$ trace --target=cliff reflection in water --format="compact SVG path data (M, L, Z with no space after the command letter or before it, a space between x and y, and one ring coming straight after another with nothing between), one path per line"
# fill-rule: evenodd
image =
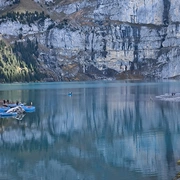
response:
M154 97L157 93L161 93L164 89L158 90L154 86L142 85L137 84L131 85L127 84L115 86L107 86L90 87L46 89L36 89L33 101L36 105L36 112L25 116L23 120L24 124L14 126L12 122L1 132L0 145L1 152L0 159L0 171L8 172L9 166L16 163L20 165L20 170L11 168L13 172L16 176L25 177L30 176L32 172L34 178L37 177L58 179L59 177L67 179L74 179L73 177L92 179L107 179L114 175L114 179L129 177L129 179L142 179L149 176L155 179L171 179L177 170L175 164L180 155L180 147L178 144L180 137L179 131L180 127L179 114L180 105L178 103L157 101L149 98L150 96ZM0 177L8 177L8 173L2 174ZM68 96L69 91L73 92L72 97Z

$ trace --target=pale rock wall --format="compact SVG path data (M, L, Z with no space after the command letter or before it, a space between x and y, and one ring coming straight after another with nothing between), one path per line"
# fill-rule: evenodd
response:
M173 23L174 22L178 22L179 24L180 20L180 10L179 12L180 8L180 2L177 0L172 0L171 1L170 0L171 4L169 12L169 15L168 13L171 22Z
M168 62L174 62L171 64L178 64L178 58L175 58L176 54L172 56L168 49L178 46L178 32L179 24L178 24L180 16L178 11L179 7L179 1L157 0L140 0L136 1L134 0L128 1L124 0L120 1L116 0L100 0L96 1L81 1L70 4L67 3L65 6L57 6L53 9L59 13L62 12L68 15L79 11L86 7L95 8L85 17L93 19L96 24L94 27L82 27L73 33L66 29L65 31L57 30L51 33L51 37L55 36L55 42L52 37L50 43L53 47L60 48L75 49L81 51L85 50L90 53L88 57L86 52L84 58L81 56L81 62L87 63L86 59L91 59L91 64L95 64L100 70L105 64L105 67L114 69L119 72L123 71L120 67L120 64L127 65L129 70L130 68L129 62L135 62L135 68L139 68L139 62L143 67L147 66L146 70L143 74L150 76L162 78L166 78L178 75L179 72L177 67L174 72L174 66L171 68L173 69L172 73L169 64L167 67ZM107 19L111 21L110 25L103 25L98 23ZM61 37L59 41L57 40L58 36ZM176 24L172 23L176 22Z
M109 0L111 1L103 0L98 0L98 8L93 12L95 13L102 16L109 16L111 20L116 20L124 22L140 23L147 24L162 24L162 9L164 9L163 0L133 0L129 1L125 0L120 1L118 0Z
M30 25L30 26L27 24L23 24L19 22L15 21L7 20L6 22L2 22L0 25L0 33L4 35L13 36L18 36L20 34L25 35L23 36L29 35L33 35L37 33L40 33L46 31L48 27L52 24L52 20L50 19L46 19L42 25L38 24L35 23Z
M3 8L12 4L13 4L13 0L1 0L0 3L0 8Z
M81 64L86 72L86 68L92 65L101 70L109 68L116 70L118 72L123 72L126 65L130 69L132 68L131 63L135 64L132 69L136 69L142 72L146 77L165 78L180 76L179 64L180 26L179 27L180 18L179 9L180 5L180 1L176 0L133 0L129 1L125 0L114 0L80 1L78 0L73 2L69 2L52 5L50 11L55 11L58 13L64 13L67 19L71 17L67 25L63 26L63 28L58 26L61 22L54 22L47 18L42 25L35 23L30 25L23 25L17 22L12 22L8 21L0 24L0 33L3 34L16 36L22 32L23 36L32 35L37 38L40 46L44 46L49 50L40 52L43 55L39 57L39 61L48 62L47 66L51 68L51 64L55 64L59 65L70 64L74 62ZM45 3L50 1L39 1L39 3ZM83 19L85 23L80 22L79 19ZM48 29L53 23L55 24L52 28ZM22 31L18 32L21 27Z

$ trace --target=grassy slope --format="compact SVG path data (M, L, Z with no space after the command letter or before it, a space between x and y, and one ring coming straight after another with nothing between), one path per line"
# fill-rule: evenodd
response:
M60 22L64 19L68 19L77 21L82 23L84 20L83 15L89 12L89 10L87 9L81 10L72 14L67 16L62 12L63 13L58 13L53 10L54 7L57 6L61 6L69 4L80 1L82 0L56 0L54 4L49 6L47 6L43 4L36 3L32 0L20 0L20 3L18 4L13 5L8 7L3 10L0 10L0 16L4 14L7 14L7 12L24 12L28 11L29 12L33 12L37 11L40 12L44 11L44 13L49 15L50 16L52 20L59 22Z
M49 11L47 6L45 5L36 3L32 0L21 0L18 6L15 7L11 10L17 12L17 11L20 12L27 12L25 11L33 12L37 11L40 12L44 11L46 15L47 14L50 15L51 19L55 20L55 21L59 19L59 20L63 20L64 17L63 14L59 14L54 11L55 12L51 11L51 12Z
M42 12L43 10L43 8L39 5L33 1L31 0L21 0L19 4L14 6L11 11L20 12L25 12L27 11L32 12L39 11L37 12Z

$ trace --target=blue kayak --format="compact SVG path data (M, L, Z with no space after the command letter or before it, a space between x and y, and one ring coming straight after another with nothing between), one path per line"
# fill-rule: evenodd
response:
M0 112L5 112L11 108L9 107L2 106L1 108L0 106Z
M34 112L35 110L35 106L30 106L32 105L28 106L23 104L16 105L18 104L13 103L11 104L7 104L8 107L7 108L11 109L9 108L14 108L18 106L21 106L24 110L26 112ZM2 111L2 112L6 112L4 111ZM8 110L9 109L7 109L7 110ZM0 111L1 113L1 110Z
M17 104L13 103L11 104L7 104L8 107L12 108L17 106Z
M34 112L35 110L35 106L29 106L21 105L21 106L24 110L26 112Z
M5 112L1 112L0 115L0 117L5 117L12 116L16 116L17 114L17 112L13 112L9 113Z

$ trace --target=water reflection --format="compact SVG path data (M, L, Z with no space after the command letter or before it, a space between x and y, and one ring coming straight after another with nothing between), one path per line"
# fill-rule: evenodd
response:
M18 177L30 179L107 179L113 178L114 179L158 179L169 180L179 171L176 162L180 155L180 148L178 142L180 137L179 132L180 127L179 116L180 105L176 102L164 102L149 98L168 91L172 88L172 84L157 84L125 83L114 86L108 84L96 87L96 83L92 86L60 88L52 88L35 89L18 91L26 101L31 100L36 107L36 112L25 116L19 125L16 120L3 122L3 126L7 128L1 132L0 145L1 154L0 157L0 171L4 171L0 178L4 177L18 179ZM6 173L11 165L10 176ZM72 92L72 96L68 96L68 92ZM18 163L18 168L14 166Z

